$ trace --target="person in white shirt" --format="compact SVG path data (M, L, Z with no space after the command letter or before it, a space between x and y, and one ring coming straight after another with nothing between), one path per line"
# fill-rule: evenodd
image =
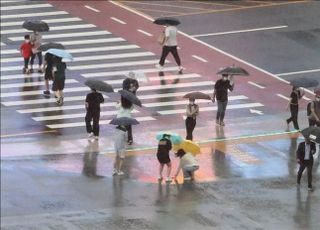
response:
M164 33L165 36L164 37L162 44L163 45L161 57L159 62L160 63L155 66L161 70L163 67L167 56L170 52L172 54L179 68L179 73L182 73L183 67L181 66L181 62L180 58L178 54L177 47L177 30L176 26L168 25L167 24Z
M199 169L199 166L197 161L194 155L190 153L186 153L183 149L179 149L175 155L180 158L180 163L178 168L174 177L174 181L178 175L181 169L182 169L184 178L184 181L191 180L195 179L194 178L194 172Z

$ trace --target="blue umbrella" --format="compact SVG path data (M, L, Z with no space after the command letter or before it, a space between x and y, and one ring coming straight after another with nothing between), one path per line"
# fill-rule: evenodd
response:
M180 144L183 140L183 138L178 134L170 132L160 132L156 135L156 139L159 140L161 140L162 139L164 135L168 135L170 137L168 137L172 143L173 144Z
M72 55L65 50L52 48L50 49L46 52L56 56L67 59L72 60L73 60L73 59Z

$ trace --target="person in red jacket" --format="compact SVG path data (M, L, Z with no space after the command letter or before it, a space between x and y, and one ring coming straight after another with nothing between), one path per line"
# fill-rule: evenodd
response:
M30 36L28 35L26 35L24 36L25 40L21 45L20 48L21 55L24 59L24 64L23 73L29 74L30 72L29 67L28 69L29 63L29 61L32 55L32 49L33 47L31 43L30 42Z

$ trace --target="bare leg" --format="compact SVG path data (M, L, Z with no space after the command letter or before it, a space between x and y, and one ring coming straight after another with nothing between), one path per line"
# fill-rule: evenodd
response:
M48 92L49 90L49 81L47 80L45 80L45 87Z
M169 163L167 163L167 178L170 178L171 171L172 167L171 162Z
M117 155L114 161L114 169L118 171L118 163L119 159L118 161L119 157Z
M164 164L160 164L159 167L159 180L161 178L162 180L162 174L164 166Z
M120 171L121 171L124 159L123 158L119 158L118 169Z

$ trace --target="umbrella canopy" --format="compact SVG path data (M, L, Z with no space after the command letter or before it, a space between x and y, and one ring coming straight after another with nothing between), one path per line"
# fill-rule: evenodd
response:
M195 99L200 99L211 100L211 97L208 95L201 92L192 92L190 93L186 94L182 97L184 98Z
M312 127L309 127L301 131L302 135L306 138L310 139L312 141L320 144L320 127L316 127L310 126Z
M159 140L161 140L162 139L164 135L168 135L169 137L168 136L169 140L173 143L171 144L180 144L183 140L183 138L178 134L170 132L160 132L156 135L156 139Z
M65 49L65 48L62 44L58 43L54 43L50 42L51 43L47 43L40 46L38 48L39 51L46 51L52 48L57 49Z
M73 59L72 55L65 50L52 48L48 50L47 51L47 52L52 54L53 55L63 58L71 60L73 60Z
M113 118L110 122L110 124L115 125L127 126L128 125L136 125L140 123L136 120L136 119L128 117L121 117L117 118Z
M90 79L86 81L85 84L86 85L92 89L94 89L98 91L101 91L109 93L114 92L114 91L111 85L108 84L102 81L93 79Z
M291 80L290 83L292 86L299 87L309 88L310 87L314 87L318 86L319 82L317 80L308 78L296 78L298 79Z
M249 76L249 73L244 69L240 67L234 66L228 66L230 67L226 67L221 69L216 73L220 75L224 74L231 75L245 76Z
M49 27L47 23L43 21L33 20L28 20L23 23L22 27L28 30L34 31L43 32L49 31Z
M138 98L137 96L130 92L126 90L119 90L118 92L120 95L134 104L140 106L140 107L142 106L141 102Z
M184 141L177 145L175 145L174 144L173 149L176 151L180 149L183 149L185 152L189 152L193 154L194 155L196 155L200 153L200 146L196 143L190 140L184 140Z
M171 25L175 26L180 24L180 21L178 19L171 17L159 17L161 18L157 18L153 23L159 25Z

